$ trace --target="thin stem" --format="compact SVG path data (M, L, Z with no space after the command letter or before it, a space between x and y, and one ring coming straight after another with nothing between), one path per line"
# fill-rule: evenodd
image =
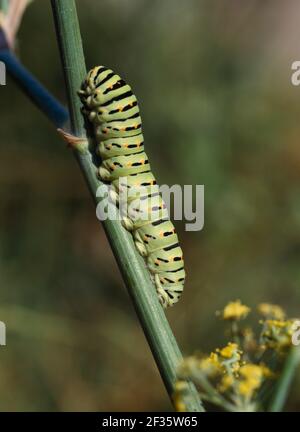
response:
M182 356L157 297L155 289L143 260L136 250L132 237L121 225L119 221L105 220L103 225L132 300L166 388L171 398L173 394L177 368ZM85 137L84 121L80 111L80 103L77 92L86 74L86 70L79 26L74 0L51 0L61 57L67 89L72 131L76 136ZM77 153L76 157L94 200L97 204L96 190L101 184L96 175L96 168L93 162L93 155L89 151L82 153ZM186 402L187 412L204 411L196 389L192 383L188 383L189 387L189 393Z
M233 341L240 347L241 347L241 341L239 335L239 328L237 322L234 320L231 325L231 333Z
M270 403L268 411L271 412L280 412L283 408L289 392L293 377L295 373L296 369L299 365L300 359L300 347L292 347L285 361L284 365L283 370L277 383L274 390L274 395Z

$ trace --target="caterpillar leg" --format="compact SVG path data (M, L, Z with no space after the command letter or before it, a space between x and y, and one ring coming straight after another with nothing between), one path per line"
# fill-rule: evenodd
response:
M158 296L159 300L163 307L163 308L167 308L167 307L172 305L172 303L170 301L170 299L167 293L163 288L159 278L159 274L155 274L154 279Z
M119 203L119 195L113 186L111 184L111 187L109 189L109 195L110 199L113 204L118 205Z
M148 254L148 252L144 243L141 237L139 232L135 231L134 234L133 234L136 247L137 248L139 253L144 257L146 257Z
M88 149L88 141L87 139L82 137L78 137L62 129L58 128L57 131L70 148L76 150L81 153L85 153Z
M126 216L122 216L121 223L123 227L127 230L131 232L132 230L133 232L134 226L133 221L127 217Z
M100 179L107 182L108 181L110 181L111 175L110 171L106 168L101 165L98 172L99 172L99 175Z
M135 240L135 245L137 249L140 254L140 255L144 257L148 255L147 249L146 249L144 244L140 242L136 241Z

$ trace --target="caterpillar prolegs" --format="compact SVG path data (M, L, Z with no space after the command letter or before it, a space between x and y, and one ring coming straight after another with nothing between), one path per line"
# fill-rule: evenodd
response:
M128 201L138 199L140 204L146 206L147 218L138 218L136 214L125 218L122 222L124 227L132 233L138 251L144 258L153 278L161 304L165 307L170 306L177 302L183 290L185 275L183 256L173 224L169 219L168 213L149 163L148 158L144 150L144 141L142 133L141 120L137 99L128 84L110 69L102 66L98 66L90 70L82 86L79 95L83 104L83 112L92 125L102 163L99 169L99 175L102 180L109 183L113 186L117 196L121 193L120 185L125 178L129 197ZM141 191L137 196L136 190Z

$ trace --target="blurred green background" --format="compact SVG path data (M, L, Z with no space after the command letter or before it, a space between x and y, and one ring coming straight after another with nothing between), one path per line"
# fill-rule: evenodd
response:
M187 281L182 301L167 314L183 352L188 355L199 349L205 352L223 344L223 326L214 313L228 302L238 298L253 308L261 301L279 303L292 317L300 315L300 199L300 155L299 142L300 88L291 85L291 63L299 59L300 21L300 5L298 1L218 0L77 0L78 9L88 68L100 63L112 67L131 84L138 97L143 117L147 149L153 170L161 184L205 184L205 228L199 232L184 232L184 223L176 222L185 256ZM96 219L95 210L75 161L51 125L9 79L6 87L1 87L0 254L1 293L0 298L0 319L7 324L7 347L0 347L0 410L120 410L171 410L170 404L101 226ZM26 66L61 100L65 102L65 92L49 1L35 1L26 12L19 35L18 54ZM300 410L300 376L295 380L288 404L288 410Z

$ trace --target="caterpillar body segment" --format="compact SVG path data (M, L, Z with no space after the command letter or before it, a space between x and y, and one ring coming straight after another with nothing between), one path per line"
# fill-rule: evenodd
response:
M144 139L142 133L142 124L139 108L136 97L127 83L110 69L102 66L98 66L89 71L79 93L83 105L82 112L92 124L97 143L97 150L101 158L101 165L99 169L100 178L113 186L118 201L122 199L122 195L126 192L127 215L122 219L123 226L132 233L137 250L143 256L154 281L160 301L164 307L171 306L178 301L183 290L185 275L183 256L173 224L169 219L168 211L160 193L147 156L144 149Z

